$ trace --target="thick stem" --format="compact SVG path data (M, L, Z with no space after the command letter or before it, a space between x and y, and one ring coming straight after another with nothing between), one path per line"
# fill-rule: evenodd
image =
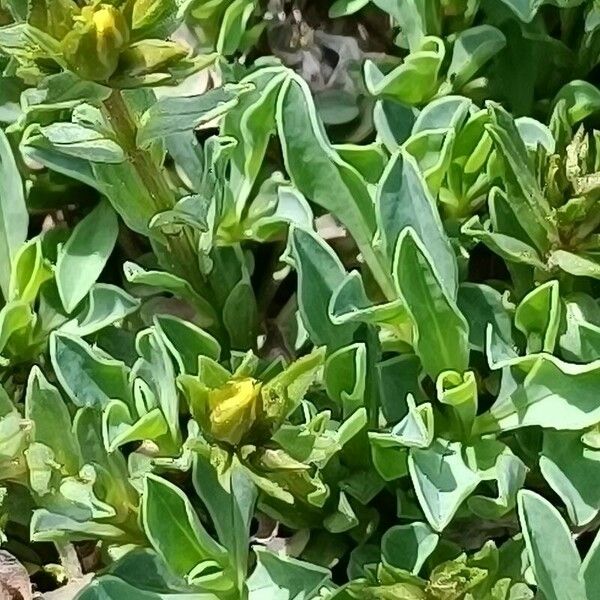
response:
M104 103L108 116L119 142L147 190L157 212L172 209L176 201L172 191L161 170L154 162L149 152L137 146L137 127L134 120L120 91L115 89ZM169 253L169 263L164 266L187 279L192 286L197 289L202 282L202 278L199 268L193 237L187 232L183 232L178 236L166 236L165 240Z

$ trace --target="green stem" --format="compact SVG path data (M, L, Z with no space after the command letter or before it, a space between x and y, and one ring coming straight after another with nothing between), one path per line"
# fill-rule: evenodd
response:
M172 191L162 173L162 169L155 164L149 152L137 146L137 127L124 99L119 90L113 90L112 94L104 102L107 113L119 142L147 190L157 212L168 210L174 207L176 200ZM163 266L186 278L196 290L202 280L193 238L188 232L184 232L178 236L165 236L166 243L170 260Z
M175 207L176 198L165 176L161 165L156 164L149 151L139 147L137 143L137 124L120 90L115 89L104 102L107 117L112 125L118 141L147 191L157 213ZM224 343L227 338L221 316L219 303L209 281L201 272L198 257L198 247L196 234L184 229L178 236L164 236L150 240L165 246L166 251L156 252L162 267L184 278L214 309L216 321L211 329Z

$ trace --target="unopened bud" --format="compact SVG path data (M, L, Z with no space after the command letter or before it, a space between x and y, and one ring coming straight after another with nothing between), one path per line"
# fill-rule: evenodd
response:
M62 48L64 57L72 70L84 79L99 81L107 81L113 74L117 68L121 51L127 47L129 39L129 30L125 19L121 12L113 6L106 4L101 4L95 7L85 7L78 18L73 29L62 41Z
M261 383L251 378L231 381L219 388L210 391L208 398L208 417L210 433L215 439L237 446L254 425L258 417Z

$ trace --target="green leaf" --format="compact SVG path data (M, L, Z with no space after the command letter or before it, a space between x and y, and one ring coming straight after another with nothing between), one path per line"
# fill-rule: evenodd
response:
M50 168L60 173L73 178L97 189L100 187L100 182L96 181L92 165L88 160L72 155L64 154L61 149L54 147L40 132L38 125L33 125L25 131L21 140L21 150L24 156L31 160Z
M0 263L0 289L5 299L9 299L9 283L11 276L11 264L17 252L26 239L29 220L25 202L23 184L9 143L4 132L0 129L0 254L4 257Z
M52 277L52 273L50 263L43 256L42 237L37 237L30 240L23 245L17 253L14 259L9 288L9 299L18 299L26 302L33 303L37 296L43 283Z
M464 317L460 312L453 299L449 297L442 285L436 268L423 242L411 227L407 227L401 234L397 242L394 270L397 288L413 318L414 324L414 345L426 371L433 380L443 371L451 369L462 373L467 369L469 357L468 326Z
M189 580L193 578L198 585L213 586L219 587L227 582L222 581L227 558L225 550L211 538L202 525L190 502L181 490L169 482L149 473L144 480L144 490L142 500L142 519L144 530L154 549L170 567L174 573Z
M546 352L552 353L557 340L561 316L561 308L558 281L550 281L531 291L520 303L515 313L514 321L517 328L527 336L527 353Z
M271 600L311 600L317 596L319 589L329 581L330 573L327 569L313 564L300 561L289 557L279 556L259 546L255 546L254 551L256 555L257 564L255 569L248 579L247 586L249 594L247 600L263 600L267 598Z
M295 227L290 227L288 251L298 275L298 304L303 323L315 345L326 345L332 349L349 344L356 328L355 324L336 325L331 321L328 311L329 302L335 290L344 280L346 272L341 262L330 247L319 237L311 231Z
M460 373L449 371L444 371L438 377L436 383L436 389L438 401L450 407L448 417L455 434L460 434L463 439L469 439L478 409L478 393L476 375L471 371Z
M209 511L220 542L229 552L230 562L236 568L238 589L242 589L247 575L250 527L254 512L257 495L256 487L242 466L234 459L231 465L219 464L216 460L212 465L210 459L198 453L194 456L193 481L195 489ZM216 448L214 458L223 458Z
M367 89L372 96L384 96L405 104L416 105L426 102L432 98L439 86L438 78L440 69L445 55L445 49L442 40L432 36L422 38L419 48L411 52L400 65L387 74L382 73L372 60L366 60L364 67L364 76Z
M502 302L502 295L490 286L465 282L460 286L457 301L458 306L469 324L469 339L471 348L483 353L486 347L486 331L490 323L494 332L502 339L508 343L512 340L512 328L511 317Z
M399 355L381 362L377 366L380 394L380 400L384 414L389 422L396 423L405 417L409 409L406 400L408 393L420 402L426 398L419 384L422 378L422 368L419 358L413 354Z
M76 600L160 600L161 596L153 592L145 591L130 585L122 580L110 575L105 575L93 580L81 593L76 596ZM192 600L187 595L181 595L179 600ZM209 597L205 600L216 600L216 597L211 598Z
M19 354L25 351L28 346L32 330L36 322L36 316L32 310L31 306L27 303L19 301L13 301L3 306L0 310L0 352L9 355L15 353Z
M234 53L238 48L242 40L246 27L255 7L253 0L233 0L226 9L222 19L217 42L217 52L222 55L226 56Z
M359 249L379 284L386 293L391 293L391 284L388 272L382 265L382 259L373 248L372 242L376 226L373 204L367 188L360 174L340 158L323 134L322 126L318 119L310 90L305 82L297 77L291 77L283 85L279 98L277 114L278 129L287 171L293 183L308 199L330 212L346 226L358 245Z
M337 505L333 513L329 514L323 521L323 525L326 531L337 534L349 531L356 527L360 523L344 492L340 492Z
M67 407L57 389L46 380L40 369L36 366L32 369L28 381L25 402L25 415L34 425L32 441L46 445L52 450L54 459L66 473L73 475L78 473L80 466L80 452L77 441L71 431L71 417Z
M314 382L323 365L325 357L325 348L316 348L311 353L300 358L288 366L280 373L262 386L261 393L264 400L265 414L266 418L273 418L277 420L282 420L294 411L300 404L309 388Z
M547 500L533 492L524 489L518 495L518 512L528 554L538 588L548 600L585 600L586 596L583 583L579 574L581 561L570 531L557 510Z
M495 460L493 477L496 481L498 495L495 499L481 495L475 495L469 498L467 503L470 510L477 516L483 519L496 520L504 517L515 508L518 491L523 487L528 471L523 461L506 449L499 450Z
M75 228L66 244L59 250L55 274L59 294L67 313L71 313L88 292L100 275L115 245L118 233L118 224L116 215L108 202L102 200L94 210L87 215Z
M475 428L478 432L504 431L536 425L546 428L565 430L578 430L590 427L600 421L600 410L596 398L596 391L600 377L600 364L594 362L584 365L566 363L552 356L543 354L512 358L507 361L511 365L504 368L502 385L496 401L489 411L477 417Z
M199 311L200 325L204 327L213 324L216 316L212 307L205 299L195 292L189 282L167 271L147 270L137 264L130 262L125 262L123 268L125 276L128 282L139 287L140 291L148 290L151 294L166 291L182 299L186 300Z
M357 12L368 5L370 0L336 0L329 9L329 18L336 18L353 14Z
M441 285L450 298L456 298L458 273L454 252L443 228L435 202L428 191L414 159L404 151L400 151L391 158L378 185L376 205L379 227L390 265L393 259L399 234L409 225L417 233L421 240L426 240L429 255L436 266Z
M560 497L566 506L570 521L578 526L586 525L595 518L600 509L600 493L594 482L600 474L600 451L586 446L582 441L580 432L574 432L552 431L544 431L544 440L540 465L541 472L550 486Z
M162 137L191 130L224 114L231 108L237 104L239 95L249 90L248 86L228 85L198 95L188 96L165 96L152 105L141 117L137 138L137 143L142 146L146 146L152 141Z
M546 267L535 248L519 239L510 235L490 231L480 223L478 215L476 215L462 225L461 231L464 235L472 237L488 246L492 250L507 261L518 264L529 265L545 272Z
M171 443L174 447L169 449L174 452L180 451L179 447L181 435L179 425L179 399L175 381L175 371L167 347L160 334L156 329L151 328L139 332L136 338L136 348L140 357L132 369L132 379L141 378L150 388L158 400L161 410L168 425Z
M535 16L543 5L551 3L547 0L501 0L520 20L526 23L532 21ZM579 3L572 0L555 0L551 4L561 7L567 7Z
M143 414L136 420L132 417L128 405L118 400L112 400L104 409L102 414L103 422L103 436L106 441L107 451L112 452L124 444L135 441L160 441L160 438L168 432L168 427L163 414L159 408L154 408Z
M600 557L600 533L597 534L582 563L581 568L581 574L584 582L588 600L593 597L600 584L599 576L600 574L600 563L599 565Z
M102 354L80 339L65 333L55 333L50 336L50 358L58 380L72 402L77 406L81 407L86 406L98 408L104 408L112 399L119 399L129 404L131 394L128 382L128 368L121 362Z
M492 122L487 127L504 165L504 171L506 190L511 199L511 206L520 224L535 244L537 249L545 253L557 239L557 230L549 205L540 188L533 170L532 164L525 145L511 116L504 109L497 105L491 103L488 108Z
M85 178L66 172L68 176L73 176L94 187L101 193L107 197L114 208L127 226L134 231L146 236L150 236L149 225L156 212L153 200L148 195L146 184L143 178L129 160L119 164L113 164L95 163L91 164L91 182ZM48 166L61 172L65 172L51 163ZM73 159L68 159L68 165L73 164Z
M451 62L448 71L447 77L453 88L457 90L463 87L481 68L487 62L505 46L506 38L500 30L490 25L480 25L460 32L456 37L453 46Z
M460 505L475 489L480 481L479 475L466 464L462 444L455 442L449 442L441 439L435 441L432 446L426 449L412 449L409 456L409 469L413 484L420 504L431 527L438 532L442 531L450 522Z
M395 440L391 440L384 434L369 433L369 437L372 461L378 475L384 482L393 481L404 477L408 475L408 453L406 448L402 446Z
M117 143L100 132L89 127L85 127L77 123L65 122L61 123L54 123L38 130L32 128L28 133L27 145L51 149L67 157L72 157L81 161L87 161L101 163L117 164L125 161L125 155L123 150Z
M600 354L600 328L593 312L596 303L591 297L583 295L575 295L565 299L565 328L559 338L559 345L562 357L566 360L573 362L593 362ZM588 311L588 307L592 307L592 311Z
M248 76L241 82L252 87L251 91L241 97L239 103L224 117L221 135L233 136L238 142L232 152L230 164L231 171L229 180L236 207L236 215L240 217L261 169L269 140L276 127L275 116L278 95L283 82L288 75L288 71L281 67L265 67ZM248 7L248 0L240 0Z
M177 361L180 373L188 373L194 375L198 373L198 356L206 356L214 360L218 360L221 353L221 348L217 340L203 330L193 324L172 315L157 315L154 321L173 357Z
M548 264L552 266L556 265L565 272L578 277L589 277L595 279L600 279L600 263L592 257L588 257L584 255L580 255L564 250L559 249L551 252L548 259Z
M120 578L124 582L141 590L148 590L158 593L193 593L191 587L182 579L174 574L162 558L151 549L147 548L137 548L129 551L109 565L105 574ZM212 595L208 594L207 600Z
M440 532L449 524L460 506L482 481L496 481L500 491L500 499L488 502L481 502L482 498L478 497L470 499L476 501L475 505L496 504L501 510L492 509L488 506L484 506L485 514L492 516L497 512L499 517L512 508L511 499L505 491L507 475L503 471L509 467L516 466L521 476L515 478L516 485L510 484L510 490L514 495L515 487L522 485L524 478L524 466L505 444L492 439L479 439L470 446L437 438L429 448L411 448L408 462L409 470L419 503L429 523L434 530Z
M378 136L390 154L395 153L409 137L418 113L417 109L405 105L392 100L383 99L376 101L373 116L374 123Z
M256 298L250 281L246 273L243 273L241 278L228 295L223 306L223 321L226 329L230 337L232 347L239 350L255 347L257 334L256 330L256 326L258 318L258 308L256 302Z
M25 474L26 465L24 464L23 457L24 452L30 443L29 433L25 427L27 424L19 411L9 398L3 387L0 386L0 475L2 479L19 478Z
M454 129L458 130L464 125L473 109L473 102L468 98L456 95L439 97L427 104L418 114L411 132L413 134L423 133L427 131Z
M425 523L415 522L407 525L397 525L386 531L381 540L382 554L384 560L389 564L395 567L409 571L415 574L419 573L427 559L435 549L440 538Z
M553 136L552 132L549 127L532 118L524 116L514 120L520 135L528 150L535 152L540 146L550 154L555 153L556 147L556 141Z
M396 425L392 429L390 435L391 439L400 444L407 447L426 448L430 446L433 440L434 432L434 416L432 405L427 402L417 405L413 397L409 395L407 398L408 414Z
M410 326L409 317L402 303L401 299L397 298L390 302L385 302L381 304L374 304L367 296L361 276L356 270L346 274L342 282L334 291L330 301L328 311L331 321L336 325L364 323L376 325L389 324L400 328Z
M122 320L136 311L140 307L140 302L118 287L108 284L99 283L93 285L83 303L81 311L71 320L60 326L60 330L80 337L84 337L97 332L112 324Z
M119 452L107 453L105 441L102 434L102 413L95 408L85 407L78 410L73 421L73 430L77 439L84 463L97 465L97 484L104 492L104 500L115 509L119 518L123 521L131 517L131 507L137 507L139 503L138 493L133 487L128 477L128 468L124 455ZM128 524L134 535L138 534L137 523L128 522Z
M381 142L375 142L368 145L348 144L338 144L334 146L336 151L344 161L355 168L364 178L367 183L376 184L382 176L388 157Z
M429 190L434 195L438 194L451 165L456 136L456 132L452 129L430 130L414 134L404 143L404 149L415 158Z
M339 349L327 358L324 371L324 379L327 392L330 397L340 403L343 408L343 412L345 419L363 404L366 384L367 358L367 349L365 344L357 343Z
M139 0L135 3L132 15L133 32L136 39L159 38L165 38L170 36L180 24L181 16L178 12L179 4L177 0Z
M600 109L600 93L597 87L587 81L577 80L573 80L564 85L558 93L554 100L555 107L561 102L565 102L570 125L574 125Z
M126 535L124 531L118 527L109 523L104 523L92 521L82 521L74 519L66 515L51 512L45 509L38 509L33 514L31 521L31 540L37 542L64 542L65 537L74 541L95 540L99 538L118 541L123 539Z

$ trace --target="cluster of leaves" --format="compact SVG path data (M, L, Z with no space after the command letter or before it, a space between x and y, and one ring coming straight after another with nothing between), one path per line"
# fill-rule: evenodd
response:
M600 418L600 171L600 91L592 83L600 67L600 5L594 0L473 0L0 0L0 539L0 575L9 569L5 556L15 555L26 567L34 587L54 599L351 600L595 600L600 586ZM0 582L1 593L15 591L14 577ZM19 583L19 597L32 597Z

